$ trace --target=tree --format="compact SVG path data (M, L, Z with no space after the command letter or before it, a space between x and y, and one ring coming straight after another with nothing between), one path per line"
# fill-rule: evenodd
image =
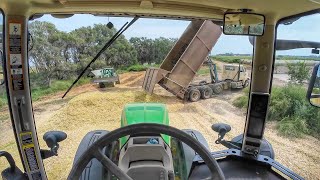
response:
M66 34L57 30L53 23L46 22L36 21L31 23L29 27L30 27L29 31L30 31L33 37L33 49L29 53L29 59L32 64L35 68L35 71L43 77L40 81L42 81L42 85L50 86L52 78L61 74L61 68L65 67L64 63L63 48L65 46L65 42L63 36L66 36Z
M170 50L173 46L177 39L173 39L173 38L170 39L162 37L154 39L152 39L144 37L133 37L129 40L137 52L138 56L138 62L142 64L146 63L150 64L151 63L161 63L164 59Z
M73 31L70 33L74 40L74 44L70 45L70 50L67 51L71 53L72 61L80 64L80 70L98 53L105 44L116 32L115 28L110 29L105 25L100 24L96 24L92 27L82 27ZM127 66L137 63L137 55L135 50L122 34L113 44L109 49L102 54L95 64L93 64L92 68L100 68L104 66L112 66L116 67ZM81 63L81 61L84 62L86 63Z
M35 21L30 24L29 30L33 38L32 44L33 48L28 54L33 73L32 75L36 80L37 84L41 86L50 86L51 80L56 79L61 80L66 79L70 79L80 73L101 49L111 38L117 31L115 28L109 29L105 24L95 24L94 26L82 27L69 32L59 31L52 23L40 21ZM122 34L92 65L90 70L103 68L109 66L117 68L122 67L127 67L139 63L161 63L174 44L176 39L161 38L151 39L145 37L131 38L129 42Z
M154 62L154 58L155 54L153 44L153 40L145 37L134 37L129 40L130 42L133 46L137 52L138 56L138 62L142 64L146 63L151 64L149 63Z
M33 66L36 74L37 74L41 77L37 80L41 82L40 85L50 86L52 79L69 79L81 72L84 68L101 49L110 38L116 33L116 29L109 29L106 25L100 24L96 24L92 27L82 27L68 33L57 30L54 24L46 22L36 21L30 24L30 32L33 37L33 48L29 53L29 58L31 66ZM137 53L133 47L123 35L122 35L112 44L108 50L104 52L96 62L92 65L92 69L103 68L107 66L119 67L124 66L129 66L137 63Z
M155 57L154 56L155 63L159 64L160 63L164 60L167 55L174 45L177 40L176 38L169 38L159 37L161 38L156 38L154 41Z
M308 69L306 64L304 60L303 62L291 63L287 63L288 71L289 69L288 73L290 78L290 82L292 83L303 84L303 82L309 79L310 77L309 69Z

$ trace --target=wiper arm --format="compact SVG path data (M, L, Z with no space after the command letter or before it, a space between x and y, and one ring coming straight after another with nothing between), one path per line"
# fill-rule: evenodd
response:
M137 15L130 23L126 22L114 35L104 46L96 55L85 68L79 75L76 79L64 94L62 97L63 99L67 94L79 80L83 75L86 71L91 65L93 63L100 57L102 53L112 45L123 33L124 32L137 20L140 18Z

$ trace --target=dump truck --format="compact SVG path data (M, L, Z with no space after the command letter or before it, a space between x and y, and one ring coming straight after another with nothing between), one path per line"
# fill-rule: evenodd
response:
M212 62L212 61L208 56L207 62L209 69L211 81L209 82L205 81L201 81L197 84L189 84L189 85L184 98L191 101L192 102L198 101L200 99L206 99L210 98L214 94L220 94L223 90L232 89L241 89L246 87L249 85L250 81L247 71L244 65L242 65L240 61L239 64L225 64L223 65L222 74L222 79L224 80L219 80L218 75L217 68L216 64Z
M112 67L106 67L108 68L99 69L91 71L89 75L87 76L92 77L92 82L95 83L99 84L99 88L104 88L108 86L115 86L115 84L120 84L119 76L117 74L114 68Z
M217 69L215 63L209 62L211 78L211 82L202 82L198 84L191 84L197 72L205 61L208 60L208 56L221 35L222 31L221 27L208 20L199 20L195 21L192 21L179 39L170 51L162 63L159 68L147 68L143 84L143 89L149 93L153 93L155 85L158 84L165 89L179 98L192 101L198 101L200 98L205 99L212 97L213 93L217 94L221 93L224 89L237 88L242 88L248 86L249 82L245 67L242 65L235 65L231 64L223 66L223 80L219 81L217 75Z

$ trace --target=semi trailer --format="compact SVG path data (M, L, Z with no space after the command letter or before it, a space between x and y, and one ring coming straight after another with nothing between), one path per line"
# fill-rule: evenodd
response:
M229 64L223 66L222 80L218 80L218 75L216 65L207 57L218 40L222 32L221 26L215 24L211 21L196 20L198 21L192 21L179 39L170 51L162 63L159 68L147 68L142 88L149 93L153 93L155 85L158 84L165 89L179 98L193 102L201 99L206 99L212 97L212 95L221 93L223 90L233 88L242 88L248 86L249 80L245 67L239 63L239 65ZM210 68L211 82L202 82L198 84L191 84L198 71L207 59L209 67Z

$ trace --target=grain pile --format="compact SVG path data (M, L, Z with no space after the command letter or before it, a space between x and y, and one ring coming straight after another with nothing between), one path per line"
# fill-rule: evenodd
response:
M40 126L38 129L40 137L47 131L54 129L63 131L67 133L68 137L61 145L61 152L59 156L64 158L55 157L51 159L45 160L46 169L50 179L65 179L71 167L76 150L81 140L86 133L93 130L102 129L108 130L110 131L120 127L120 119L122 110L125 104L132 102L155 102L166 103L171 112L174 112L180 109L184 105L181 103L177 103L175 99L157 95L148 95L140 90L131 91L115 88L113 89L108 89L108 92L102 92L98 91L85 93L78 96L69 101L66 105L47 121L45 126ZM45 147L44 143L41 144Z

